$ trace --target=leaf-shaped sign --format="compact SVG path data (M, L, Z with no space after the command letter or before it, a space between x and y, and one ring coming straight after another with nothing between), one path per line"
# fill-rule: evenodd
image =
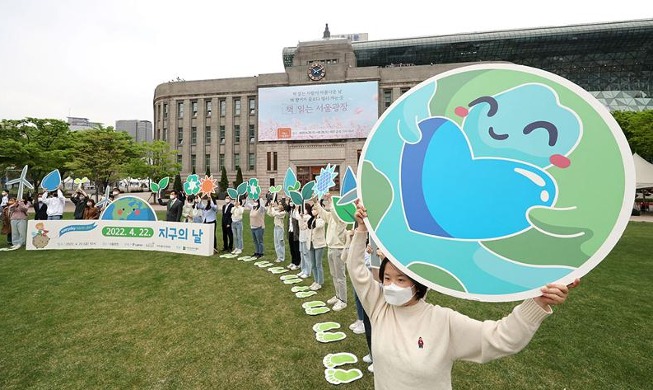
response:
M354 203L350 203L342 205L339 204L339 197L333 196L332 198L333 202L333 206L337 216L342 221L347 224L355 222L355 218L356 206Z
M269 189L270 192L274 194L280 192L282 188L281 184L276 186L271 186Z
M151 182L150 184L150 188L151 192L158 193L159 189L159 185L157 183Z
M355 189L357 185L355 175L351 167L348 166L343 177L343 179L340 191L341 196L343 196L349 192Z
M303 203L303 199L301 194L297 191L290 191L289 194L289 196L293 203L294 203L297 205L302 205Z
M288 197L289 195L290 197L290 191L297 190L299 189L295 187L296 183L298 183L297 180L296 176L292 169L289 167L286 172L283 184L284 191Z
M307 183L306 183L302 189L302 198L306 201L312 198L313 194L313 190L315 183L315 181L311 181Z
M238 186L236 190L238 195L244 195L246 192L247 194L247 182L243 182Z
M169 177L165 177L161 179L158 184L159 190L165 189L168 186L170 179Z
M227 194L228 194L230 198L234 199L238 199L238 195L239 195L236 189L230 188L227 189Z
M61 176L59 170L55 169L49 173L44 177L42 181L41 186L43 188L47 191L53 191L57 189L61 183Z

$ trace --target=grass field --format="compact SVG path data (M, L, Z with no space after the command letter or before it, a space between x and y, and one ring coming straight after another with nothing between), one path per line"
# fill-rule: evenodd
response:
M0 389L87 389L91 388L206 389L326 389L336 387L325 382L322 358L328 353L349 351L361 358L367 353L364 335L355 335L346 327L356 319L353 298L348 309L313 317L304 314L300 300L273 274L243 261L153 252L93 250L29 252L23 250L0 253ZM653 339L651 287L653 258L653 223L630 223L624 236L611 255L586 277L564 305L546 320L529 346L520 354L484 365L460 362L453 367L454 389L652 389ZM476 319L497 319L508 313L515 304L494 304L465 301L430 292L427 301L456 309ZM312 328L316 321L338 321L348 337L343 341L324 344L316 342ZM366 374L361 380L339 386L348 389L372 389L373 379L361 362L341 368L359 368ZM265 259L274 260L271 222L267 221ZM334 294L325 260L326 284L315 298L326 300ZM245 254L254 253L250 234L245 227Z

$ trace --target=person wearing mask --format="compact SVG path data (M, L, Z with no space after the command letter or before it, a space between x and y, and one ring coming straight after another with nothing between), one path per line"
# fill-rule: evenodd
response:
M36 197L36 200L33 205L35 212L35 220L47 220L47 206L46 204L42 202L41 198L43 197L43 192Z
M74 214L74 219L84 219L84 214L86 207L87 202L89 198L87 194L80 188L75 191L75 193L70 197L71 202L75 205Z
M195 205L195 195L190 195L188 196L187 196L182 208L182 214L181 221L183 222L188 223L193 221L193 212Z
M209 224L213 224L213 230L214 252L217 253L218 252L217 239L217 225L216 221L217 215L217 205L210 196L204 195L201 200L197 207L202 211L202 223Z
M322 207L318 201L314 203L319 215L327 223L326 237L328 265L335 290L335 295L327 301L327 304L333 305L332 311L340 311L347 307L347 283L345 269L345 264L341 260L341 255L346 243L346 225L337 215L331 198L331 194L327 193L324 197L324 207Z
M11 227L12 245L11 249L15 250L25 245L27 229L27 212L31 204L26 199L19 199L10 206L8 206Z
M87 220L92 219L99 219L100 214L100 210L95 206L95 202L90 196L87 200L83 214L83 219Z
M265 208L261 207L260 200L258 199L251 203L247 203L247 208L250 209L250 226L255 248L255 252L252 256L259 258L264 255L264 247L263 240L265 225Z
M553 283L541 288L542 295L525 301L513 309L512 313L498 321L477 321L453 310L428 303L424 299L428 289L404 273L387 258L382 261L379 270L380 283L376 282L364 263L367 229L364 220L368 216L362 202L357 202L356 220L357 226L349 251L347 266L351 281L371 322L373 330L372 355L374 359L374 384L376 389L451 389L451 372L454 361L461 360L483 363L519 352L528 344L543 320L552 313L552 305L562 304L566 299L570 290L581 282L577 279L569 285Z
M0 215L4 209L5 206L6 208L9 199L8 194L9 193L5 190L3 190L2 193L2 197L0 201Z
M7 245L13 245L12 240L11 223L10 212L9 207L15 203L15 198L9 198L7 204L2 212L2 225L1 234L6 235Z
M241 201L236 201L232 210L232 228L234 239L234 245L235 249L233 250L232 254L241 254L243 249L243 224L242 220L244 211L244 208L240 202Z
M291 258L291 263L287 266L291 270L296 270L300 268L301 258L299 248L299 224L298 219L294 218L294 214L296 206L291 202L285 206L286 211L289 215L288 230L288 242L290 250Z
M309 261L314 279L314 283L309 288L310 290L315 291L321 289L324 283L323 266L322 260L324 249L326 246L325 225L325 221L319 216L316 204L314 204L312 210L312 216L308 222L308 226L310 233Z
M304 211L299 205L297 208L292 218L297 221L299 228L299 242L300 264L300 273L296 275L303 279L309 278L312 272L309 252L311 231L308 227L308 222L312 216L312 206L308 203L304 203Z
M233 241L232 218L232 212L233 206L232 199L228 196L226 196L224 205L222 206L222 210L221 227L223 239L223 252L229 252L233 250Z
M284 262L285 260L284 228L284 219L286 213L283 206L277 202L271 202L268 206L267 214L272 217L274 222L273 233L273 240L275 251L277 257L276 262Z
M56 195L48 196L48 191L45 191L40 199L47 207L47 220L62 220L65 204L66 199L60 188L57 188Z
M183 203L178 199L178 193L175 189L170 192L170 198L168 202L165 202L159 198L159 204L165 206L166 206L166 221L171 222L180 222L182 213Z

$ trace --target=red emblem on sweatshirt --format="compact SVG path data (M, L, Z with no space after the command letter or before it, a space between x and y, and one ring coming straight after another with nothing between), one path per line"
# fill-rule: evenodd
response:
M423 349L424 345L423 339L420 337L419 336L418 343L418 347L419 349Z

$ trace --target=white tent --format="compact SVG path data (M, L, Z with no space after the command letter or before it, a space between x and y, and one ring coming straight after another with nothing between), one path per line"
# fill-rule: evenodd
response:
M635 168L636 176L636 189L653 188L653 164L650 163L636 153L633 156Z

